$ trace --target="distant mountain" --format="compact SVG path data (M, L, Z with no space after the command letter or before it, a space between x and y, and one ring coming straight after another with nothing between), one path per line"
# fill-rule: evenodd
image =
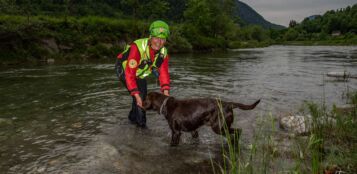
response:
M321 17L321 15L311 15L313 16L306 17L304 20L306 19L311 20L313 20L319 17Z
M252 8L248 5L238 0L236 0L234 14L235 16L239 16L245 23L249 24L253 24L262 26L263 28L282 29L287 28L281 25L274 24L266 20Z

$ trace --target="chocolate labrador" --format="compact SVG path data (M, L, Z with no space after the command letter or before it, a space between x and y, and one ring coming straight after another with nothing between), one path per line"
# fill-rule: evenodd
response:
M225 135L224 126L225 128L225 124L229 134L228 136L231 134L239 133L242 131L239 129L231 128L231 124L233 123L233 108L239 108L243 110L249 110L254 109L261 100L257 100L254 104L250 105L240 104L242 103L228 102L220 101L216 99L207 98L178 100L173 97L169 97L157 92L150 92L147 96L145 100L143 105L144 109L149 110L154 110L159 112L159 114L164 115L168 122L172 132L171 146L172 144L174 146L179 144L180 137L181 131L190 132L194 138L198 138L198 133L196 129L203 125L207 125L211 127L214 132L221 135Z

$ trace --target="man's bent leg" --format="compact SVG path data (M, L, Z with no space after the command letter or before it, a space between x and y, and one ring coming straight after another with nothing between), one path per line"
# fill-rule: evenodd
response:
M136 113L137 108L136 110L137 106L138 108L135 97L132 97L132 106L128 116L128 120L129 119L131 123L136 124L137 124L136 117L137 114Z
M132 105L131 110L129 113L128 119L129 119L131 123L135 123L139 126L142 127L146 127L146 113L143 109L138 106L137 107L137 103L135 97L132 97ZM138 89L140 92L140 96L143 102L145 100L147 93L147 83L145 79L137 79L137 85ZM124 79L122 75L121 81L125 86L126 88L125 77Z
M142 127L146 127L146 114L145 110L137 106L137 114L136 121L138 125L138 126ZM137 83L138 89L140 92L140 96L143 102L145 100L147 93L147 83L145 79L137 79Z

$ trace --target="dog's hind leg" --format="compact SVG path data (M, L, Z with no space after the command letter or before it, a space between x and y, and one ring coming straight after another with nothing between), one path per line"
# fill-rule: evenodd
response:
M229 133L232 134L239 136L241 135L242 130L239 128L229 128Z
M232 137L230 137L233 142L235 143L239 141L241 134L242 130L238 128L231 128L229 129L230 135Z
M234 141L238 141L241 134L242 130L238 128L231 128L231 126L233 122L233 111L230 111L226 113L226 117L225 117L224 121L220 120L220 122L217 122L212 125L212 130L216 133L220 135L223 135L230 138L230 139ZM222 123L223 121L223 125Z
M220 135L222 135L226 137L234 147L236 147L238 146L241 133L241 129L237 128L223 128L219 126L215 126L211 129L216 133Z
M211 126L213 131L218 134L223 135L227 134L231 134L231 131L235 131L230 129L232 129L231 126L233 122L234 118L233 115L233 111L232 109L228 109L228 111L224 110L223 116L219 115L215 121Z
M231 128L231 126L233 122L234 118L233 111L231 108L227 113L226 121L227 123L228 129L230 136L231 142L232 140L234 144L238 143L242 130L238 128Z
M218 126L213 126L212 129L216 134L227 136L227 134L230 135L240 135L242 130L238 128L226 128Z
M216 118L213 123L212 121L211 127L213 131L217 134L226 136L226 134L230 134L230 130L231 123L233 120L233 115L230 113L226 113L225 111L224 116L222 116L218 115L218 112L217 115L218 116L214 118Z

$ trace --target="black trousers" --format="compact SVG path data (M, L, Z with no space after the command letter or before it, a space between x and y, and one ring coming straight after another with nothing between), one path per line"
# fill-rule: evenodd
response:
M133 95L132 97L132 103L131 110L129 113L128 117L131 122L141 127L146 127L146 113L143 109L138 106L137 105L136 99ZM140 92L140 94L139 94L143 102L145 100L147 93L147 81L144 79L137 79L136 81L138 89ZM127 87L125 79L125 75L124 72L119 72L122 71L122 70L120 65L116 64L116 72L120 81L122 82L124 86L128 89ZM128 90L129 92L130 94L130 91Z

